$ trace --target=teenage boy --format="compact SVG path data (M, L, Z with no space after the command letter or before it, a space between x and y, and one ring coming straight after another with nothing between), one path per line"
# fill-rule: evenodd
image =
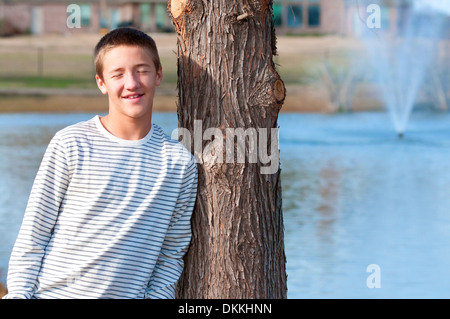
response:
M9 293L4 298L173 298L176 284L183 267L183 258L191 238L190 220L196 196L197 168L193 156L176 141L170 139L151 119L155 88L161 84L162 71L156 46L152 38L140 31L129 28L120 28L110 32L100 40L95 49L96 81L101 92L108 95L109 111L105 117L96 116L88 121L70 126L56 133L46 151L31 191L22 226L11 255L7 281Z

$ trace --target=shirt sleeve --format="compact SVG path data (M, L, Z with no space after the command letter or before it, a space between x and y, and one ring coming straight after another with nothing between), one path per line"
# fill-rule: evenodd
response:
M186 171L183 181L182 188L176 204L174 212L157 261L149 283L149 287L148 298L155 299L173 299L175 296L176 285L184 267L183 258L188 248L191 238L191 225L190 221L196 198L198 178L197 175L197 164L192 156L189 167Z
M53 229L56 222L60 206L67 188L69 181L65 148L56 134L48 146L33 184L23 220L20 230L11 254L7 278L8 294L2 298L9 299L28 299L33 297L37 287L37 277L39 273L43 256L48 243L52 235Z

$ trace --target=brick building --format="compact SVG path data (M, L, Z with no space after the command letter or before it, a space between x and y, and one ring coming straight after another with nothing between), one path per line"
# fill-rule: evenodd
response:
M22 0L0 0L0 34L4 35L21 33L42 34L54 33L63 34L79 32L99 32L103 30L112 29L122 25L132 25L148 32L163 31L174 31L167 13L167 0ZM274 22L278 33L305 34L333 34L349 36L359 35L362 18L367 15L365 3L369 0L273 0ZM411 5L411 0L379 0L382 4L382 14L383 26L394 33L398 24L398 12L403 7ZM81 28L71 28L67 26L67 21L70 14L67 7L72 4L77 4L81 18Z
M41 34L64 34L81 32L88 33L95 33L100 32L104 29L112 29L126 25L132 25L146 31L165 31L172 30L171 22L166 12L167 2L159 0L86 0L77 1L71 0L0 0L0 33L6 35L22 33ZM70 27L67 22L71 17L73 4L76 4L78 12L81 17L81 27Z
M274 19L277 30L283 33L304 34L334 34L348 36L358 36L362 33L362 29L366 27L366 20L370 14L370 5L375 4L379 4L380 12L381 28L386 31L392 34L396 34L402 26L402 17L406 16L409 9L418 2L415 0L273 0L274 15ZM450 7L441 4L441 12L450 16ZM423 0L424 4L428 0Z
M345 0L274 0L273 5L274 19L275 25L278 31L283 33L304 34L343 34L345 30Z

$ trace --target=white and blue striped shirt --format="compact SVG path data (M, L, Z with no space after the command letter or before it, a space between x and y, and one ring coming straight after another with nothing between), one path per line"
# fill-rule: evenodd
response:
M119 139L107 131L97 116L90 120L70 126L56 133L48 147L33 185L22 225L11 255L7 281L9 292L7 298L173 298L176 284L183 267L183 258L191 238L190 220L197 192L197 168L194 157L177 141L171 139L155 124L145 138L136 141Z

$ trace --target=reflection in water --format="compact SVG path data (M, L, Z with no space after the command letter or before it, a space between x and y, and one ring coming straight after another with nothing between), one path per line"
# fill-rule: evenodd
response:
M450 273L450 198L448 194L450 187L450 163L446 157L450 148L450 118L448 114L418 114L414 115L408 136L402 141L397 140L395 134L389 135L389 121L383 121L383 114L358 114L337 116L303 115L284 117L280 120L280 137L284 212L285 220L289 297L297 298L450 298L449 282L445 279ZM369 289L365 283L369 274L365 270L369 264L379 264L381 271L381 289Z
M450 298L448 278L450 271L450 162L447 155L450 148L450 116L446 114L420 114L413 116L407 136L400 142L390 130L390 123L383 114L363 113L332 116L299 114L280 114L280 148L289 298ZM0 115L0 281L4 282L10 252L19 229L30 189L44 151L54 132L67 125L92 118L92 114L50 115ZM369 289L366 284L367 275L366 269L369 264L379 264L381 271L381 289ZM177 123L176 114L155 114L154 119L169 135Z
M321 200L320 204L317 206L316 210L321 216L317 229L319 237L330 241L333 237L332 231L334 222L337 217L336 215L339 211L339 194L341 185L340 180L340 173L337 167L336 159L333 158L328 160L324 167L321 169L319 177L319 193Z

